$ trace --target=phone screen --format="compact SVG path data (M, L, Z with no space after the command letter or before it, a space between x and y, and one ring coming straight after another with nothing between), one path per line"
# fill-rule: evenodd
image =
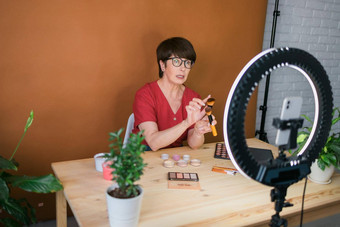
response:
M302 97L286 97L283 102L280 119L283 120L295 119L300 117L301 108L302 104ZM277 146L284 145L288 144L288 142L290 134L290 129L283 130L279 129L276 136L276 140L275 142Z

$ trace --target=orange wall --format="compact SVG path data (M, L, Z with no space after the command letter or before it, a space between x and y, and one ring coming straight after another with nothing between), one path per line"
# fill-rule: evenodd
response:
M135 91L145 83L158 79L158 75L155 51L158 44L167 37L180 36L187 38L194 44L198 57L195 66L192 70L186 85L197 91L204 97L210 94L216 98L214 113L218 121L218 137L207 136L207 142L224 140L222 127L224 107L230 87L243 66L254 56L261 51L267 0L240 0L236 1L204 0L173 0L169 1L149 0L127 0L123 1L109 0L94 1L56 0L18 0L14 1L0 0L0 143L2 156L9 157L18 142L31 109L35 111L35 118L15 158L21 164L20 173L35 175L51 173L50 162L92 157L95 153L108 151L108 132L124 127L131 111ZM37 210L39 218L54 218L54 195L38 195L23 194L28 196ZM246 125L247 137L254 137L256 104L253 100L249 106ZM44 202L44 207L37 207L38 202Z

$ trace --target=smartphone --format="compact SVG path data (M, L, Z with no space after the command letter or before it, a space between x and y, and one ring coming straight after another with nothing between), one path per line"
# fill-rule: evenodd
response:
M302 97L286 97L283 102L280 119L283 120L295 119L300 117L301 108L302 104ZM276 138L275 142L277 146L289 144L288 143L290 135L290 129L283 130L279 129L277 132Z

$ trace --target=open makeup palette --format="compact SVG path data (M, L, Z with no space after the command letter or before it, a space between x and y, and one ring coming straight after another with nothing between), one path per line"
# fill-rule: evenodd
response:
M223 159L230 160L230 158L228 154L224 143L216 143L214 158Z
M200 190L199 178L197 173L193 173L173 172L168 172L168 188L171 189L183 189L196 190Z
M174 172L169 172L168 175L168 180L179 181L199 181L198 174L196 173L190 173Z

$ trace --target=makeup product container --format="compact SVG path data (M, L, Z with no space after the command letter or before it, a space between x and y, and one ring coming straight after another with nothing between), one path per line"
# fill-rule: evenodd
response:
M107 180L111 181L113 177L112 172L113 171L115 170L110 167L110 166L112 163L112 161L108 161L103 163L102 164L103 176L105 180Z
M161 157L161 159L165 160L169 159L169 155L167 154L162 154Z
M171 168L175 166L173 165L175 165L173 161L169 160L165 160L163 163L163 166L167 168Z
M198 159L192 159L190 163L192 166L200 166L201 165L201 161Z
M187 165L187 161L181 159L181 161L180 159L177 163L178 166L182 167L186 167Z
M180 160L180 155L176 154L172 156L173 160L177 161Z
M183 160L188 162L190 159L190 155L183 155Z

